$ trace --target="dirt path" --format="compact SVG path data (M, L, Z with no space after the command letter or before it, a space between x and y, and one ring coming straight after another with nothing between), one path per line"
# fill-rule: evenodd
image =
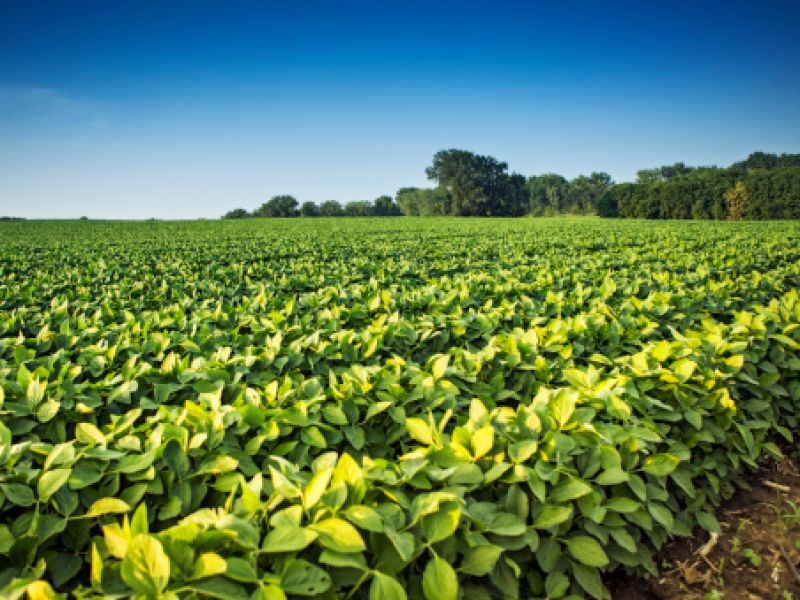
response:
M800 600L800 460L787 458L779 463L768 464L750 479L752 490L741 490L725 505L719 515L723 534L714 542L710 542L708 533L702 531L694 538L676 540L665 547L656 559L662 568L660 576L646 581L636 581L626 577L613 577L609 583L613 598L623 600L772 600ZM706 543L708 550L704 558L699 551Z

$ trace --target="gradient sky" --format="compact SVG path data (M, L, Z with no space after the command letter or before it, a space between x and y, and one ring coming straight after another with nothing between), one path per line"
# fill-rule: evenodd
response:
M505 2L501 1L243 2L162 2L5 0L0 8L0 214L30 217L178 218L215 217L234 207L254 208L274 194L291 193L302 201L370 199L408 185L427 186L424 170L436 150L453 147L491 154L524 175L555 171L569 177L595 170L606 170L618 181L632 179L637 169L675 162L727 165L753 151L800 152L800 2Z

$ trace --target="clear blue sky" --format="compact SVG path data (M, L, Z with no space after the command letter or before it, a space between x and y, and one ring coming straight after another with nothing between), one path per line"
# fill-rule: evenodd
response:
M570 177L596 170L608 171L617 181L633 178L637 169L682 160L690 164L729 164L753 151L800 152L800 2L455 2L332 2L163 2L6 0L0 15L0 213L31 217L189 218L215 217L234 207L254 208L274 194L291 193L302 201L370 199L408 185L427 185L424 170L436 150L455 147L493 155L524 175L555 171Z

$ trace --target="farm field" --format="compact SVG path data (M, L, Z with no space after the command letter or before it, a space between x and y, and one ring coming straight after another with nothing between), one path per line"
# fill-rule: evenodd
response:
M49 598L60 592L80 597L352 598L403 599L608 597L606 574L621 570L636 577L658 572L654 553L672 538L719 531L717 511L766 457L777 457L798 431L800 407L800 222L653 222L566 218L554 219L342 218L179 222L22 221L0 223L0 597Z

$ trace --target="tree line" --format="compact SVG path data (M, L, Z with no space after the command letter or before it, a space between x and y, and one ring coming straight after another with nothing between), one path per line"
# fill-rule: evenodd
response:
M240 208L228 212L223 218L276 217L441 216L543 216L563 214L597 214L601 216L656 219L771 219L800 218L800 154L773 154L755 152L746 159L726 167L691 167L681 163L637 171L636 182L615 183L607 172L597 172L568 179L558 174L548 173L526 177L508 170L508 164L493 157L451 148L435 154L425 174L435 185L426 188L402 187L394 197L383 195L373 201L363 200L341 203L332 199L318 204L309 201L301 204L291 195L277 195L251 212Z
M658 168L638 171L636 183L623 183L612 186L598 201L596 211L600 216L657 219L800 219L800 154L786 154L780 155L755 152L743 161L737 162L726 168L712 167L689 167L681 163Z
M373 201L365 200L347 202L343 205L336 200L328 200L318 204L307 200L301 204L292 195L278 195L273 197L252 212L240 208L227 212L223 218L232 219L259 217L285 218L290 217L344 217L387 216L402 216L403 213L391 197L386 195L379 197Z

